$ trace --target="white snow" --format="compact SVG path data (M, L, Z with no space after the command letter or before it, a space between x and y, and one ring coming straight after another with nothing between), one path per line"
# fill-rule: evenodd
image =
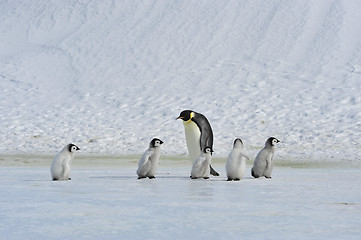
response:
M164 140L163 154L178 155L187 154L182 123L174 120L183 109L191 109L207 116L213 128L215 136L214 148L216 157L226 157L231 149L233 140L240 136L251 154L255 155L270 135L283 141L276 153L278 159L326 161L360 160L361 91L361 28L360 1L172 1L69 1L5 1L0 6L0 126L1 140L0 153L55 153L69 142L75 142L82 150L82 154L105 154L109 155L140 154L154 136Z

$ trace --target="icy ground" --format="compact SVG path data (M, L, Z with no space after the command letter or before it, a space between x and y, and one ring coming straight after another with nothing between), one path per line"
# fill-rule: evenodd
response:
M217 162L213 165L222 175L208 180L193 180L189 179L190 165L188 160L163 158L160 162L159 170L155 180L144 179L138 181L135 173L137 159L117 159L104 157L94 158L81 157L75 160L70 182L51 182L47 157L10 156L1 158L0 184L0 237L8 240L19 239L318 239L360 239L361 206L360 165L351 167L347 164L332 164L325 166L315 164L305 165L291 164L275 167L272 179L254 179L250 177L250 165L244 179L238 182L227 182L224 170L224 162Z
M165 142L162 154L182 155L187 153L181 121L174 120L183 109L190 109L206 114L215 133L214 150L217 157L227 156L235 138L241 137L248 152L253 158L269 136L274 136L282 141L276 153L278 161L361 161L360 131L361 121L361 0L336 1L332 0L318 1L298 0L294 1L264 0L246 1L232 0L158 1L142 1L136 0L114 1L67 0L59 1L38 0L34 1L0 1L0 154L54 154L70 142L76 143L84 154L106 154L110 155L141 154L154 136Z

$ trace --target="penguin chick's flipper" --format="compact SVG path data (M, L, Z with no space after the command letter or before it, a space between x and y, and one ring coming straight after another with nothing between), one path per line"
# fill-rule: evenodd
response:
M214 176L219 176L219 173L215 171L212 167L211 165L210 167L210 174Z

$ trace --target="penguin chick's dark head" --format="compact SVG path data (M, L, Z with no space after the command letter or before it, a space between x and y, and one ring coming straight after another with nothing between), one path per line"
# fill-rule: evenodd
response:
M190 120L193 117L194 113L192 110L185 110L181 112L179 116L179 117L176 118L176 120L179 119L181 119L186 122Z
M277 138L273 137L269 137L271 138L268 138L265 145L267 146L267 145L271 146L275 146L276 144L280 142Z
M153 138L150 143L149 145L151 148L158 147L162 144L163 144L163 141L157 138Z
M205 147L203 151L204 153L208 153L212 154L213 152L212 148L210 147Z
M70 143L69 145L68 143L68 151L71 152L75 152L81 149L74 144Z

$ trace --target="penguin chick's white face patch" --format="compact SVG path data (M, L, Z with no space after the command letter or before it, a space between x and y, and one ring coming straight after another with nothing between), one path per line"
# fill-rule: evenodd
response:
M205 147L205 153L211 153L212 152L211 148L207 147L206 149Z
M155 147L157 147L161 145L161 144L159 140L156 140L154 144Z
M273 139L272 144L274 146L280 141L276 139Z
M68 147L68 151L72 153L76 152L76 151L80 150L80 148L73 144L69 144Z
M73 152L77 151L77 148L74 146L71 147L71 152Z

